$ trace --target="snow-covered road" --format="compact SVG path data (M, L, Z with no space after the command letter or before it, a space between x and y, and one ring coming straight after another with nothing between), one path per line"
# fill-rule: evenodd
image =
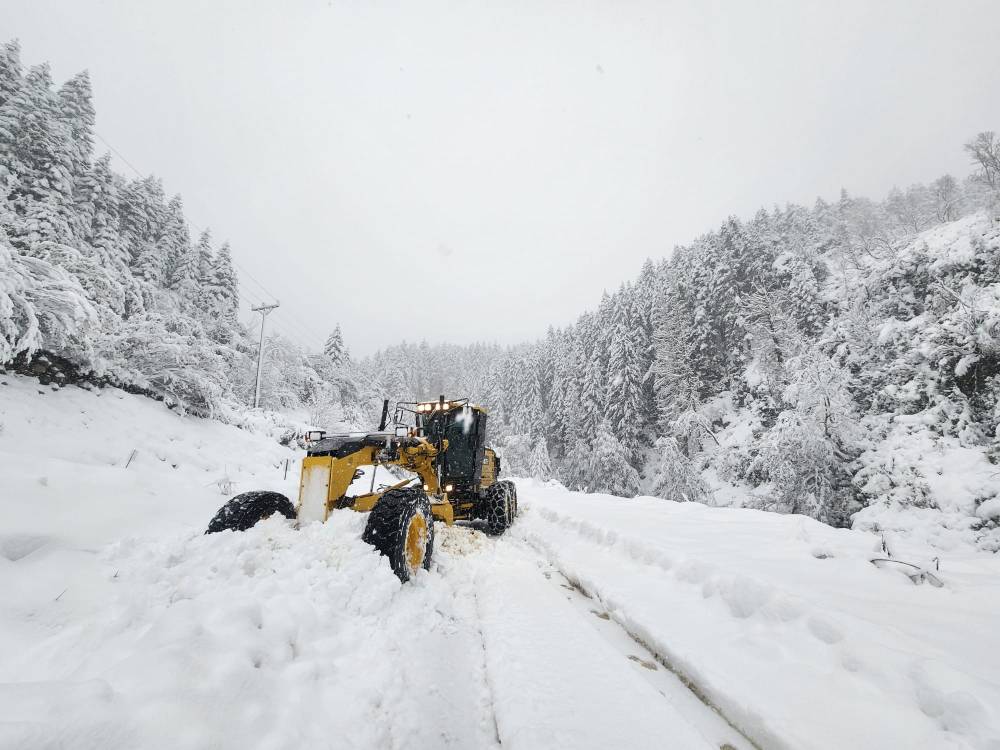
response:
M359 540L364 517L342 512L328 523L297 530L284 520L270 519L247 533L202 536L198 530L161 539L133 539L115 544L100 556L108 573L99 610L61 626L3 666L0 743L4 747L198 748L207 746L281 748L321 747L436 748L440 747L601 748L617 745L639 748L751 747L700 701L534 551L513 539L491 539L473 529L440 527L434 568L402 587L379 557Z
M375 551L360 541L365 516L347 511L300 529L277 516L244 533L201 534L220 503L219 478L234 481L236 491L272 487L294 496L296 455L262 435L171 414L158 404L119 392L50 391L9 375L0 387L0 746L6 748L609 748L999 748L1000 650L995 624L1000 618L1000 567L995 556L955 551L942 559L943 588L914 585L898 571L880 570L867 562L881 541L868 534L833 529L802 517L568 492L557 486L519 480L521 515L505 537L494 539L468 527L439 527L433 567L402 586ZM929 564L928 552L892 539L898 556Z

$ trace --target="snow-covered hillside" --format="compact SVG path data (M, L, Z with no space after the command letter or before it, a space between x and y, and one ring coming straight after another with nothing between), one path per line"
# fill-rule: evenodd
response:
M958 545L1000 550L1000 501L997 497L1000 438L1000 210L937 211L926 204L907 221L906 201L917 201L921 188L878 204L844 194L837 203L763 211L747 222L733 219L644 270L567 328L551 329L545 339L504 352L406 345L386 351L365 364L386 393L422 398L434 383L490 407L491 428L507 466L520 475L557 479L570 488L630 497L640 494L807 515L835 526L904 531L949 551Z
M576 748L619 746L661 748L993 748L1000 743L997 557L968 551L942 557L937 575L944 586L915 585L895 563L878 569L868 559L883 556L880 537L859 531L835 530L805 517L569 492L559 486L519 479L522 514L508 534L497 540L465 527L439 528L433 566L402 586L385 561L360 540L365 517L345 511L306 529L274 517L243 534L202 535L206 523L224 499L218 480L229 479L235 491L267 486L295 496L298 456L269 436L176 414L154 401L116 391L49 390L26 378L3 376L0 394L0 747L149 748L453 747ZM888 538L894 556L935 571L931 549Z

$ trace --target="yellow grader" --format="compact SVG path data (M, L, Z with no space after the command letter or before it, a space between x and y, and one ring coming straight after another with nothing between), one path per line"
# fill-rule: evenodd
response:
M464 400L446 400L443 395L435 402L397 402L389 431L389 400L384 401L378 432L329 435L320 430L307 435L307 456L303 459L297 506L281 493L255 490L235 496L218 511L205 533L245 530L277 512L300 523L325 522L333 510L348 509L370 513L362 539L387 557L395 574L405 583L422 567L428 569L433 552L435 519L450 525L458 521L475 522L492 535L503 534L517 515L517 493L513 482L498 479L501 461L493 449L486 446L487 411ZM380 466L405 476L394 484L375 487L375 474ZM371 480L367 493L348 495L351 486L365 475L364 468L370 466Z

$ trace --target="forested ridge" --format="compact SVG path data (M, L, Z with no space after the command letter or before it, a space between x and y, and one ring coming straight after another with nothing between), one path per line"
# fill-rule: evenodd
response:
M1000 140L987 131L965 145L973 172L961 181L946 175L875 201L842 193L838 201L763 209L750 219L729 218L720 227L645 264L638 277L609 294L571 325L519 346L406 343L352 361L337 328L321 352L308 352L276 333L266 340L262 406L318 426L372 425L383 397L402 400L467 396L490 409L491 430L509 473L559 480L574 489L748 506L810 515L832 524L891 525L900 509L995 550L1000 507L996 486L1000 384ZM94 107L86 72L56 87L46 64L25 68L16 41L0 49L0 362L52 382L111 383L147 392L176 408L241 424L254 420L250 410L257 346L249 315L241 321L240 294L231 249L205 232L193 238L180 196L169 197L156 177L129 179L114 172L109 155L94 155ZM958 465L970 480L956 483L935 461Z

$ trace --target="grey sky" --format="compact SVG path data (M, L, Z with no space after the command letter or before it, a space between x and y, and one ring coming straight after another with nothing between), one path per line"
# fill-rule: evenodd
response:
M282 302L269 321L296 340L315 346L339 320L351 351L362 354L399 340L516 342L542 335L549 324L563 325L639 270L645 256L660 257L732 214L749 216L761 205L837 197L840 187L869 196L948 172L962 176L970 170L960 145L978 130L1000 129L1000 1L769 2L326 2L20 0L0 5L0 37L20 37L26 64L49 60L59 82L83 67L92 71L100 134L140 170L162 176L167 193L182 192L192 222L232 241L236 260ZM266 297L254 282L244 279L250 299Z

